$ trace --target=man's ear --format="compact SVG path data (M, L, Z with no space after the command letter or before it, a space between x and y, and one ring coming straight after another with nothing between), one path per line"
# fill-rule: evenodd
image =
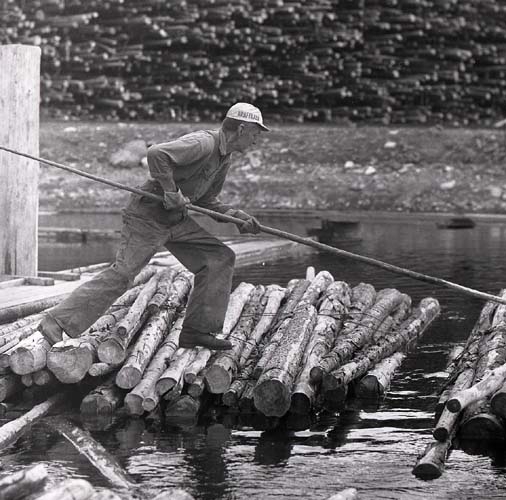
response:
M244 123L240 123L237 128L237 135L239 138L243 134L245 129L245 125Z

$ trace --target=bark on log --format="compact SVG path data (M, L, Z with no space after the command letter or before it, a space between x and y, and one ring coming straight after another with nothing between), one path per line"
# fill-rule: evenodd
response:
M440 307L438 301L432 298L424 298L416 309L412 314L403 324L398 332L392 333L392 335L384 338L382 342L371 346L361 351L360 355L356 356L353 360L334 371L324 376L323 383L323 388L325 391L337 388L346 385L354 379L363 375L367 372L369 368L382 359L392 354L415 339L420 336L440 312Z
M35 314L50 308L58 304L69 295L68 293L55 297L46 298L31 302L19 305L3 308L0 312L0 324L10 323L18 320L24 317Z
M7 423L0 427L0 450L13 443L35 423L46 415L50 411L65 400L69 396L63 392L52 396L42 403L36 405L25 414L18 418Z
M254 368L256 364L254 360L250 360L250 362L245 366L243 368L233 382L228 390L223 394L222 399L223 404L230 407L238 407L238 402L249 380L251 380Z
M189 363L184 372L184 381L188 384L192 384L196 380L199 375L205 368L212 354L210 350L205 348L196 348L196 354L193 360Z
M123 403L125 396L125 392L114 383L114 377L110 378L110 379L94 389L87 395L83 399L80 406L80 413L87 415L112 415Z
M448 356L447 365L445 371L449 378L457 365L464 351L464 346L455 346L450 352ZM448 399L450 392L450 388L445 388L441 393L437 403L436 402L435 411L436 421L439 419Z
M229 335L237 323L241 315L243 309L255 287L254 285L243 282L242 281L235 289L230 296L222 331L225 339Z
M493 395L490 402L491 410L494 414L506 419L506 381Z
M156 393L161 396L170 390L179 383L179 381L183 378L186 367L195 357L197 353L195 349L179 348L175 353L170 361L168 366L160 376L156 382L155 387Z
M161 271L156 291L151 299L148 304L148 312L152 315L158 313L165 303L169 297L173 282L177 274L176 270L168 268Z
M256 408L266 416L282 416L287 412L290 406L291 396L294 381L299 369L302 355L314 328L317 314L314 306L301 301L302 305L298 307L290 323L282 343L272 355L254 389L254 403Z
M45 466L41 464L39 464L12 474L0 479L0 500L18 500L41 491L46 483L48 475Z
M151 411L158 405L159 397L155 389L155 385L159 377L165 370L173 355L178 348L179 337L184 317L183 313L174 323L169 334L153 357L145 371L142 379L138 385L125 397L125 404L130 414L136 415L140 415L146 411Z
M305 280L297 280L294 285L284 305L278 312L271 330L273 333L267 341L262 353L261 357L257 363L253 373L253 378L258 379L273 353L276 351L285 334L286 329L295 310L310 284L310 282Z
M487 404L482 407L487 411L478 411L468 418L463 417L458 427L458 435L459 441L471 440L472 441L478 441L484 443L497 443L504 442L505 430L505 424L502 418L490 412Z
M134 279L132 283L132 287L135 287L139 285L144 285L149 282L154 275L159 271L159 267L151 265L147 265L140 271Z
M0 337L0 353L6 351L11 346L33 335L36 331L37 333L38 323L34 322L12 331Z
M21 391L24 387L21 381L20 377L15 374L6 374L0 376L0 402L4 401L13 395Z
M10 355L9 360L9 364L13 372L19 375L30 373L32 373L45 367L46 365L47 353L50 350L51 346L47 340L39 332L22 341L18 346Z
M167 391L162 395L164 401L171 401L175 400L181 396L183 390L184 384L184 378L182 377L177 381L178 382L174 385Z
M100 362L96 362L91 365L87 373L92 377L99 377L107 375L117 370L121 365L118 365Z
M99 344L97 352L100 361L108 363L113 363L118 364L123 362L126 356L126 351L134 336L142 326L148 315L147 304L154 294L158 283L159 274L157 273L152 276L148 282L143 288L125 316L116 326L110 335Z
M32 324L36 323L38 324L43 317L44 317L45 313L38 313L20 319L11 323L4 325L0 326L0 340L6 335L15 331L23 328Z
M57 485L42 495L37 497L36 500L89 500L95 491L91 484L87 481L83 479L69 479Z
M342 327L345 316L351 304L351 290L345 282L333 282L327 289L323 300L320 306L315 327L303 357L302 367L297 377L292 394L290 411L297 414L308 414L314 402L316 385L311 382L310 377L311 370L319 364L323 356L329 352Z
M89 460L90 464L96 468L114 487L123 488L128 490L135 487L135 483L123 469L112 455L110 455L102 445L98 442L86 431L73 424L71 421L63 417L54 417L48 422L51 427L67 439L75 448L78 452Z
M267 333L270 329L274 321L274 319L286 294L286 289L283 288L276 285L268 285L261 302L265 302L262 315L242 351L238 363L239 368L243 367L255 349L258 349L261 340Z
M424 480L435 479L441 476L444 470L446 458L451 445L453 436L443 442L431 442L426 448L422 456L418 460L412 471L413 474L417 477Z
M248 379L244 388L244 389L239 398L238 405L241 412L246 413L252 413L255 411L254 400L254 396L253 392L256 384L256 380Z
M238 367L238 361L245 345L250 342L250 337L253 333L254 327L262 312L262 298L265 292L265 288L259 284L251 294L250 299L244 308L240 318L233 330L228 337L231 341L233 346L231 350L218 354L206 370L204 375L207 389L214 394L222 394L228 390L237 371Z
M339 336L339 340L347 338L354 330L367 309L374 304L376 296L376 292L373 286L368 284L361 283L352 289L351 304L348 310L341 332ZM310 379L313 384L317 384L321 382L324 373L332 370L338 367L340 358L337 346L326 357L321 360L320 365L312 368L310 372Z
M355 394L358 398L369 399L377 399L383 397L386 393L395 372L401 364L405 357L405 354L401 352L396 352L376 364L373 369L366 373L355 386Z

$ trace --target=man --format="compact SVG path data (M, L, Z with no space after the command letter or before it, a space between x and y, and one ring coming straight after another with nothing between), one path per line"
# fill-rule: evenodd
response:
M163 203L134 194L124 212L121 243L114 264L75 290L70 296L44 316L38 328L51 344L61 340L63 331L71 337L77 337L97 320L114 301L118 297L127 290L132 280L158 250L163 245L195 276L193 289L188 301L185 319L180 336L180 347L203 346L212 349L231 349L230 341L217 339L212 333L219 332L222 328L230 293L235 259L233 251L198 225L187 213L186 205L190 203L241 219L240 232L259 233L259 224L255 218L220 201L218 195L222 189L229 166L232 151L243 152L253 145L261 132L269 129L264 125L260 110L249 103L237 103L229 109L219 130L203 130L191 133L169 142L151 146L148 151L147 159L151 178L140 188L164 197Z

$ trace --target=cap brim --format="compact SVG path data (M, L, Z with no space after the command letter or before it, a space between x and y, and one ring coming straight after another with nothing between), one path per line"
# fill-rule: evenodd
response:
M262 128L262 129L266 131L271 131L269 130L271 129L266 126L262 124L258 123L257 124L258 126Z

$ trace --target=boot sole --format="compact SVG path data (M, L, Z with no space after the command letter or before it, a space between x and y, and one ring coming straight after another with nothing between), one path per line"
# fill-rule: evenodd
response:
M211 347L199 344L189 343L184 343L183 342L179 343L179 348L188 348L203 347L212 350L229 350L232 348L230 347Z

